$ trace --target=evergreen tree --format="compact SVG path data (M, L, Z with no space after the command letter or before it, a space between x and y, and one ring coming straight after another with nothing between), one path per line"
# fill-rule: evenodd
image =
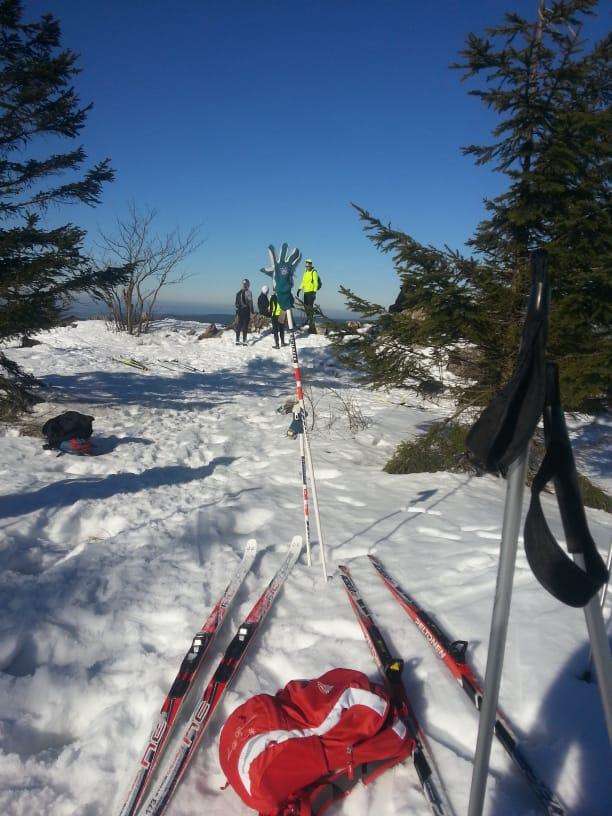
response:
M578 408L593 400L604 404L609 397L612 350L612 290L610 182L611 82L609 36L585 53L586 43L581 38L581 21L596 7L596 0L569 0L546 5L542 0L535 23L507 13L504 23L487 31L486 39L470 33L459 66L468 78L482 76L484 87L470 91L500 116L490 144L463 148L481 164L490 164L509 179L506 192L485 203L487 215L468 244L474 251L474 258L423 246L405 234L391 229L358 207L372 241L384 251L391 252L402 283L402 312L393 314L373 308L377 328L362 339L338 338L339 353L374 385L405 383L404 374L415 377L417 387L427 384L421 373L426 359L417 346L430 346L442 364L450 355L471 352L470 382L459 389L459 400L483 404L508 377L514 365L529 281L529 253L534 247L546 246L550 260L552 303L548 350L560 367L565 406ZM349 308L368 310L369 305L346 289Z
M46 228L42 221L50 206L71 203L98 204L102 185L114 177L108 158L83 171L86 155L82 145L61 150L64 141L76 139L83 127L91 105L82 107L71 83L78 72L76 54L60 47L60 25L51 15L45 15L38 22L23 23L23 8L19 0L0 0L0 341L54 327L61 321L73 296L81 292L98 298L125 275L121 269L95 270L83 253L84 231L71 223ZM0 353L0 365L5 373L0 379L0 403L14 400L19 394L27 403L27 396L19 387L19 369ZM59 175L68 176L62 185L51 181Z
M353 205L366 225L365 229L373 243L384 252L390 253L402 281L399 309L389 309L362 299L343 286L340 291L345 295L349 309L374 321L374 328L364 334L354 335L339 325L333 339L337 354L344 363L360 371L363 381L377 387L411 385L419 394L440 391L442 384L434 372L446 367L450 351L458 346L459 341L466 340L470 325L477 323L478 314L474 307L472 287L465 282L474 277L475 262L449 250L423 246L405 234L383 224L363 209Z

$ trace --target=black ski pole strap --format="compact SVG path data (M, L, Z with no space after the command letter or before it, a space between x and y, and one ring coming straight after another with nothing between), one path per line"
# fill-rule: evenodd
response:
M546 453L539 470L532 484L530 505L525 522L524 543L527 559L536 578L555 598L572 607L584 607L608 580L607 568L590 534L580 492L572 450L560 402L558 372L557 366L549 362L546 374L546 404L544 412L544 425L546 444ZM552 534L545 519L539 495L550 480L554 481L556 495L569 553L583 555L585 566L584 570L565 553Z
M510 380L484 410L468 434L466 444L477 460L490 472L506 472L509 466L526 448L537 426L543 409L545 388L545 353L549 305L548 264L546 250L536 250L531 255L532 281L530 297L523 329L520 349L514 372Z

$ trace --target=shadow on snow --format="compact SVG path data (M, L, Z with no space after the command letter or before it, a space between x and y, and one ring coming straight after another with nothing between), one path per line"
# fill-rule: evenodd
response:
M218 466L226 466L235 461L235 457L224 457L214 458L209 464L196 468L190 468L178 465L174 466L155 467L138 474L128 473L113 474L105 476L90 476L67 479L44 487L35 491L0 497L0 517L4 518L24 515L42 509L65 507L72 505L77 501L90 499L95 500L105 499L115 495L137 493L143 490L171 485L183 484L209 477Z
M277 397L295 390L289 357L278 361L274 358L259 357L248 361L243 369L225 368L214 372L196 373L187 372L175 377L131 371L121 372L79 372L68 375L50 375L44 378L45 386L61 393L61 400L92 405L140 405L144 407L182 411L209 410L240 396ZM301 364L305 385L315 385L315 369L319 367L316 355L311 353L302 355L308 362L308 370ZM336 382L333 387L341 389L349 386Z

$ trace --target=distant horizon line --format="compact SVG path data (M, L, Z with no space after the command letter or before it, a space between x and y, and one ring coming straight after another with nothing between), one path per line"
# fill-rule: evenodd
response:
M207 307L178 303L176 304L159 304L154 313L154 320L166 317L189 318L194 319L198 316L203 317L226 317L233 320L234 312L224 304L223 306L212 304ZM93 302L74 302L70 311L76 318L101 316L110 310L107 306ZM328 311L325 316L333 319L348 320L352 319L359 320L360 316L350 312L333 309Z

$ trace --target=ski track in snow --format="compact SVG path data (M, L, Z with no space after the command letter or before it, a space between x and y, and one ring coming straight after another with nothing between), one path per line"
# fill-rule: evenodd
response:
M96 816L117 813L154 719L191 639L224 587L249 537L258 538L258 555L217 640L199 685L203 686L234 631L275 570L292 535L304 533L299 444L285 435L292 417L275 411L295 392L289 349L274 351L270 335L253 336L251 346L235 348L233 333L197 342L203 324L168 319L140 339L108 333L102 321L85 321L40 335L41 345L5 353L46 382L48 402L39 405L30 421L39 423L70 408L92 414L99 457L79 458L42 450L42 438L7 429L1 438L0 529L2 617L0 621L0 813ZM224 717L249 695L274 692L291 679L315 677L335 666L355 667L376 679L375 667L335 571L346 562L392 649L405 660L404 682L434 753L456 814L466 813L477 726L475 710L371 568L366 556L375 552L395 576L453 637L469 639L468 655L479 677L484 676L505 493L503 480L445 473L390 476L381 470L397 443L451 412L452 405L421 403L399 391L384 395L361 390L335 362L323 337L297 337L304 384L312 393L316 422L310 436L331 582L323 586L315 520L311 501L312 570L302 555L214 718L198 752L168 811L171 816L232 816L249 812L223 781L215 746ZM581 612L561 607L538 586L526 562L520 541L500 700L538 773L565 799L571 813L604 816L612 799L607 741L595 685L576 680L586 666L588 648ZM332 811L347 816L429 814L409 761L355 792ZM485 812L490 816L522 816L540 811L498 744L493 745ZM600 450L610 424L581 417L567 418L581 466L605 487L610 483L610 464ZM330 387L352 396L368 421L368 428L353 434ZM605 557L612 532L609 515L588 510L590 528ZM560 540L564 534L550 495L542 498L552 529ZM148 366L144 372L116 361L124 356ZM205 371L187 372L178 361Z

